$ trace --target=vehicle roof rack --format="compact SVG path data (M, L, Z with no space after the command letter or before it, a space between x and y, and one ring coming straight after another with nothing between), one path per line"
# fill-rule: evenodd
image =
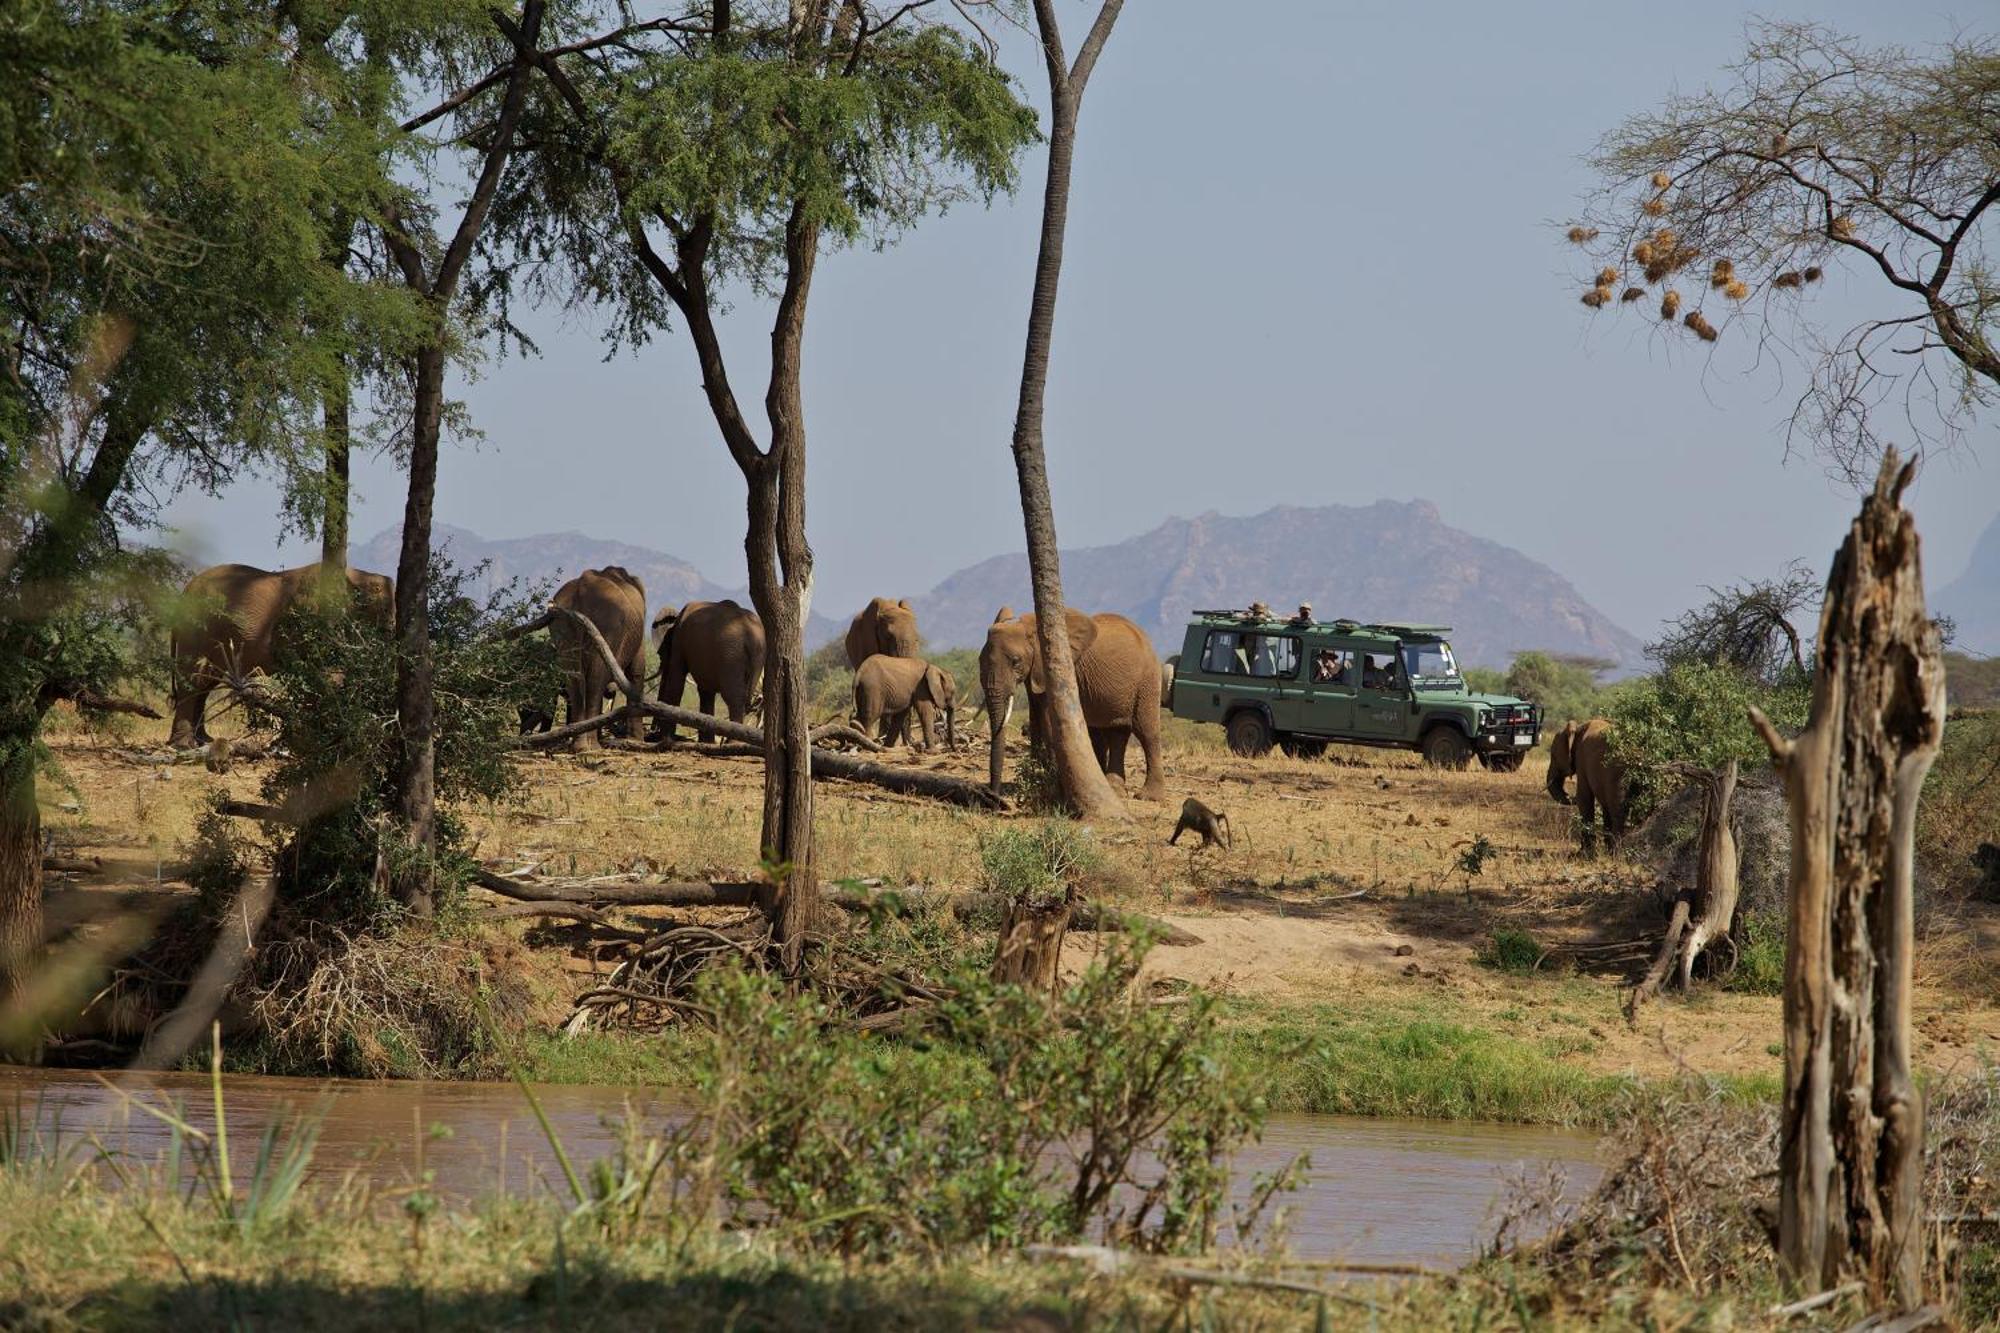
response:
M1406 634L1440 636L1451 633L1452 627L1448 625L1406 622L1383 622L1365 625L1364 628L1395 634Z

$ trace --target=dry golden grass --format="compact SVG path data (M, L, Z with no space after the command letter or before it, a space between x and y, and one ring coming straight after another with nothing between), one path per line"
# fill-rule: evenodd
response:
M1445 1011L1455 1020L1536 1040L1563 1059L1597 1072L1670 1074L1685 1064L1709 1073L1773 1075L1779 1002L1709 989L1647 1007L1636 1030L1620 1018L1621 971L1508 973L1481 963L1497 930L1525 931L1543 946L1648 936L1661 924L1643 869L1612 857L1589 861L1576 853L1571 811L1546 797L1540 751L1517 774L1427 769L1409 752L1336 746L1320 759L1238 758L1223 746L1219 728L1166 719L1167 801L1129 801L1130 821L1096 830L1105 863L1096 892L1202 935L1203 945L1155 950L1150 971L1272 1004ZM523 790L515 801L463 811L480 857L566 876L633 870L668 879L742 879L756 876L762 764L754 757L714 755L687 741L672 750L522 756ZM43 784L44 818L61 848L106 859L84 888L172 880L180 850L213 789L255 797L261 763L213 776L197 764L159 765L138 757L164 740L164 724L142 723L113 735L59 725L51 744L72 788ZM817 852L822 879L878 877L888 884L977 884L983 838L1027 814L980 814L852 783L828 782L818 789ZM1983 945L2000 924L1982 920L1933 933L1919 968L1919 1058L1933 1068L1966 1068L2000 1031ZM1236 846L1204 852L1165 844L1183 797L1194 795L1230 815ZM957 753L883 755L979 781L986 753L977 734ZM1493 851L1476 876L1461 861L1481 838ZM1127 753L1134 791L1144 777L1137 745ZM61 920L66 902L89 894L54 894L50 915ZM1018 737L1009 744L1010 778L1020 757ZM1094 939L1074 936L1080 959Z

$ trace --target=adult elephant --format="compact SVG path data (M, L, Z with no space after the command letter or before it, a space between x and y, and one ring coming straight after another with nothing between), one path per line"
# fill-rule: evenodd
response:
M621 566L611 566L580 573L557 590L552 603L581 615L598 629L622 670L637 688L643 688L646 596L641 582ZM569 617L556 617L550 624L550 633L565 673L565 698L569 723L591 720L602 714L607 691L612 687L612 674L602 655ZM601 746L601 732L593 730L575 736L570 744L579 751Z
M1112 612L1089 615L1070 609L1066 614L1082 710L1100 766L1109 775L1125 778L1124 755L1131 736L1138 735L1148 769L1141 799L1157 801L1164 797L1164 777L1159 746L1161 667L1148 635L1133 622ZM979 657L982 690L991 727L989 773L991 787L997 795L1004 777L1004 731L1017 687L1025 682L1029 690L1029 735L1046 745L1045 677L1033 613L1015 617L1010 608L1003 607L990 627Z
M294 604L315 594L321 585L320 563L275 572L243 564L221 564L194 575L183 594L198 610L199 620L175 629L171 637L175 703L169 745L182 750L209 742L204 715L209 694L231 678L271 669L275 625ZM394 581L386 575L349 568L344 571L353 605L374 623L390 630L394 614Z
M958 744L955 726L955 680L947 670L921 659L875 654L865 659L856 671L853 689L855 726L866 735L880 722L884 743L908 742L908 717L912 708L917 712L924 750L936 748L935 720L938 710L944 711L946 746L955 750Z
M921 641L914 614L907 600L894 601L876 596L852 619L846 636L845 649L849 667L856 670L870 656L880 654L898 658L914 659L919 656Z
M1610 747L1612 723L1601 717L1582 722L1570 721L1552 739L1546 784L1551 798L1566 805L1572 801L1565 787L1571 776L1576 780L1575 803L1582 827L1582 848L1588 853L1596 851L1596 811L1601 804L1607 842L1614 846L1626 829L1628 790L1626 769L1611 758Z
M730 721L743 722L758 696L764 671L766 638L759 616L732 600L716 602L692 602L678 609L666 606L654 617L653 628L656 651L661 663L660 699L678 706L690 675L695 682L701 711L713 715L715 699L720 695ZM662 731L667 740L676 736L676 726L666 722ZM712 741L713 733L702 729L697 734L702 742Z

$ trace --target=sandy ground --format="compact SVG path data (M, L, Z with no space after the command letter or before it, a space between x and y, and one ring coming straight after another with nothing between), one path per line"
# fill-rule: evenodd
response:
M1504 973L1479 961L1497 929L1528 930L1543 946L1628 939L1657 932L1661 919L1646 870L1613 857L1587 861L1573 852L1569 812L1546 797L1539 754L1518 774L1431 772L1399 752L1339 750L1326 760L1240 759L1219 748L1212 730L1177 724L1168 737L1168 803L1130 802L1131 821L1095 830L1107 862L1098 893L1200 935L1201 945L1155 950L1152 973L1275 1004L1416 1011L1516 1034L1595 1072L1777 1072L1778 1000L1707 989L1647 1006L1633 1025L1620 1012L1629 968L1577 972L1560 963L1529 976ZM754 875L761 768L756 758L712 756L689 743L670 751L522 757L523 789L511 802L465 812L482 856L559 875L636 870L648 878L701 879ZM50 926L62 929L114 893L186 891L174 879L195 819L216 789L254 800L267 765L242 763L219 775L196 763L159 763L165 725L137 722L101 734L63 726L51 738L63 778L43 783L44 824L58 853L101 860L96 870L50 877ZM976 885L982 840L1006 820L847 783L820 787L818 851L822 878L877 877L890 884ZM1919 963L1918 1060L1934 1070L1968 1068L1999 1041L2000 913L1930 922ZM1182 797L1193 794L1230 815L1236 846L1202 852L1165 845ZM948 754L887 756L976 779L984 774L984 747ZM1494 849L1476 876L1460 863L1479 838ZM1090 936L1072 936L1079 958L1096 945Z

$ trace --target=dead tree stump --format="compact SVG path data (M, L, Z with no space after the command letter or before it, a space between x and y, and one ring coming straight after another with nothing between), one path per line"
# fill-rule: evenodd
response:
M996 982L1017 984L1035 992L1052 993L1059 987L1061 952L1075 906L1075 896L1072 890L1053 902L1039 902L1029 895L1017 895L1009 899L1004 907L991 977Z
M1922 1172L1922 1102L1910 1070L1913 915L1912 876L1914 820L1922 782L1941 744L1946 707L1939 635L1926 613L1915 522L1899 501L1915 470L1889 450L1876 484L1833 562L1820 619L1811 709L1805 732L1789 742L1754 708L1751 717L1770 748L1786 789L1792 838L1784 1007L1785 1041L1778 1241L1782 1265L1807 1289L1831 1289L1850 1272L1865 1281L1873 1299L1912 1308L1921 1301L1919 1190Z
M1705 791L1695 886L1677 897L1659 954L1627 1002L1627 1017L1635 1019L1639 1006L1656 994L1669 975L1677 975L1683 992L1690 988L1694 966L1701 954L1719 941L1730 939L1739 895L1739 856L1731 824L1731 806L1738 779L1738 762L1733 758L1715 771L1696 770L1694 775Z

